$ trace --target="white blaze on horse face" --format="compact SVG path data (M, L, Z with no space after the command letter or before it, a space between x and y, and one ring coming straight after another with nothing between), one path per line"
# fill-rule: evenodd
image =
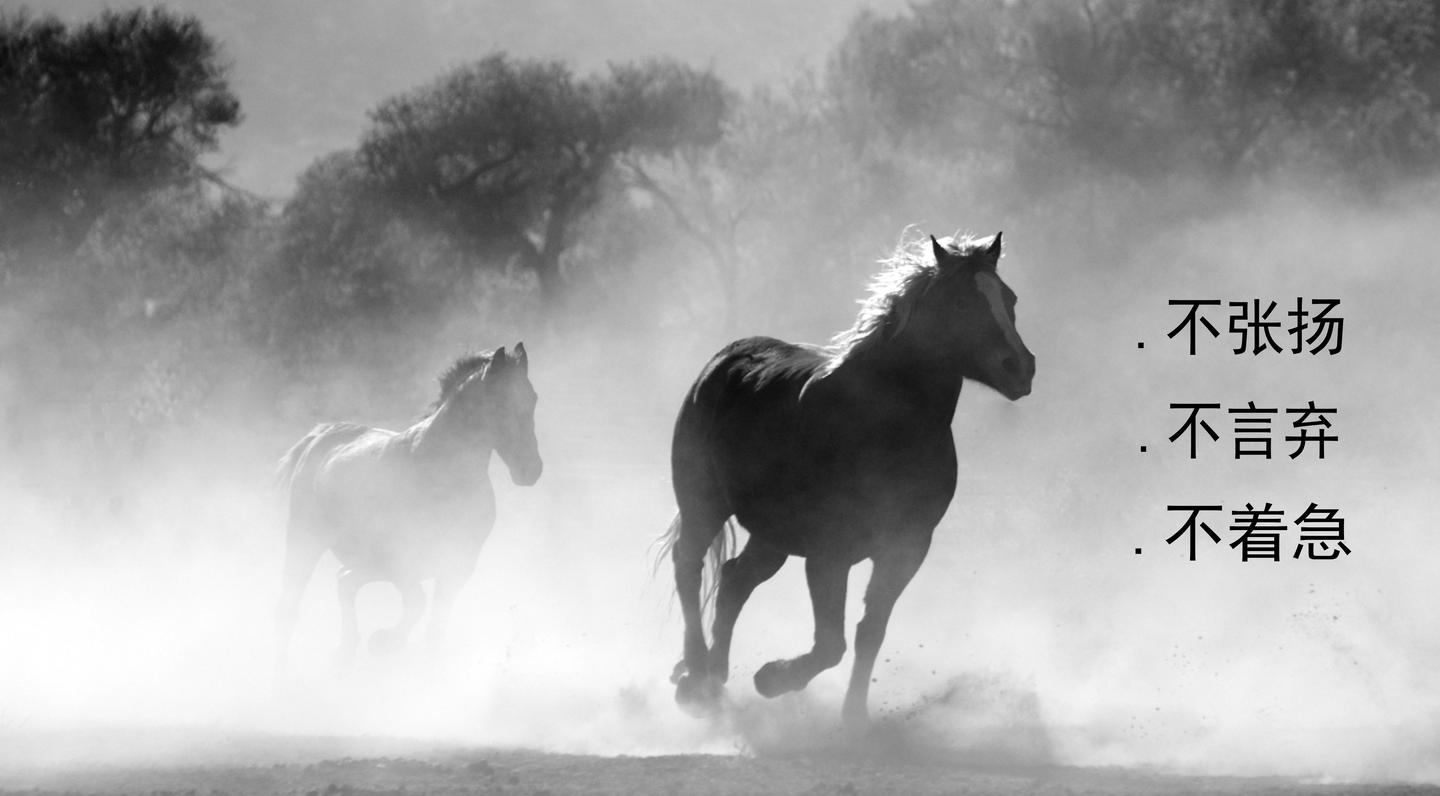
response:
M1015 352L1024 351L1024 346L1005 306L1001 282L996 274L987 270L982 270L975 273L975 281L977 288L986 299L996 323L1001 328L1007 344Z

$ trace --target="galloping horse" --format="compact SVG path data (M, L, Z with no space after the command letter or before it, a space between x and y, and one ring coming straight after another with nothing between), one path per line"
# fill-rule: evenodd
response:
M989 239L904 240L874 282L855 324L824 348L757 336L732 342L709 361L688 393L677 418L672 445L672 479L679 512L667 535L684 622L683 657L672 677L680 704L706 706L716 700L728 675L731 634L739 612L755 587L775 574L790 555L804 557L815 622L813 647L801 656L767 662L754 674L755 689L766 698L804 688L816 674L839 663L845 651L844 615L849 569L868 557L874 566L855 636L855 660L841 716L852 726L868 721L867 696L873 668L895 602L925 558L935 528L954 495L958 468L951 424L964 378L979 381L1013 401L1030 393L1036 361L1015 330L1015 294L997 275L1001 235ZM707 550L718 573L710 647L702 627L702 572ZM750 533L743 551L727 561L729 535L722 530L732 516Z
M394 582L404 600L402 617L394 628L373 633L368 644L373 652L387 652L401 647L425 609L424 580L434 578L433 603L428 636L433 649L440 644L453 600L470 576L495 519L495 499L487 473L492 450L499 454L517 485L534 485L543 470L532 422L537 396L528 378L528 359L522 342L508 355L504 349L459 358L440 378L441 394L419 421L399 432L346 423L319 424L287 452L280 462L280 477L290 489L290 509L281 596L277 613L278 648L277 673L283 672L301 592L320 556L329 549L342 564L338 585L342 639L336 662L342 666L351 663L360 639L355 604L359 587L374 580Z

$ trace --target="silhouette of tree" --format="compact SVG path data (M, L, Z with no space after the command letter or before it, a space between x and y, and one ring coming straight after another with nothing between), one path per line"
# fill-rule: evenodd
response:
M84 239L96 221L120 198L194 181L206 175L197 158L215 148L219 131L240 121L240 104L229 88L217 45L194 17L182 17L158 7L150 10L110 11L71 29L53 17L34 18L24 13L0 14L0 253L35 248L71 251Z
M319 158L300 177L297 190L280 217L276 250L257 278L256 293L267 307L263 342L278 349L312 346L321 340L343 347L356 326L399 328L417 317L435 314L455 295L465 259L447 234L418 225L392 211L388 198L354 152L345 151Z
M580 79L558 61L516 60L498 54L450 72L432 84L380 104L358 153L381 192L396 210L448 232L482 263L499 264L514 260L537 277L543 298L553 302L563 282L561 258L580 220L593 209L623 156L667 155L684 146L709 146L720 139L727 98L723 83L712 74L665 60L611 66L607 73Z
M1029 173L1056 174L1077 163L1145 183L1182 172L1226 180L1306 167L1368 180L1434 169L1440 149L1440 100L1437 4L1428 0L1259 0L1196 3L1183 0L1088 0L1075 4L1036 0L932 0L891 19L868 14L858 18L832 60L830 80L851 130L920 147L984 150L1040 161Z

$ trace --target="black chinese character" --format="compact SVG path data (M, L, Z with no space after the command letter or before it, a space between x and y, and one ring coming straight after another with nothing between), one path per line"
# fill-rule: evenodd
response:
M1338 441L1338 436L1327 433L1332 424L1326 415L1336 413L1337 408L1317 408L1312 399L1304 408L1290 408L1286 410L1287 414L1296 414L1300 415L1292 424L1300 433L1296 435L1288 435L1285 440L1298 443L1296 447L1288 456L1292 459L1298 458L1304 450L1308 442L1315 442L1317 449L1316 454L1319 459L1325 459L1325 443Z
M1168 300L1171 306L1189 305L1190 309L1185 319L1166 335L1171 339L1183 329L1188 327L1189 352L1192 356L1196 354L1196 325L1197 319L1213 337L1218 338L1219 332L1208 320L1197 313L1200 306L1219 306L1221 302L1217 299L1210 300Z
M1276 408L1258 408L1253 400L1247 403L1247 407L1227 409L1234 417L1234 457L1239 460L1243 456L1259 456L1270 460L1272 451L1271 430L1272 415L1279 413Z
M1313 314L1310 325L1316 328L1305 342L1311 345L1310 354L1318 354L1329 345L1328 353L1332 355L1341 352L1343 337L1343 318L1332 318L1327 314L1340 303L1340 299L1312 299L1312 305L1323 305L1323 309ZM1298 354L1300 348L1299 337L1300 331L1292 329L1297 338L1295 350Z
M1269 348L1281 353L1281 347L1274 341L1270 330L1280 327L1280 320L1273 321L1268 318L1277 306L1273 301L1261 312L1259 299L1253 299L1253 317L1249 311L1252 305L1242 302L1230 301L1230 306L1236 309L1230 320L1230 333L1239 335L1239 343L1232 353L1241 354L1247 350L1247 337L1251 341L1249 347L1254 355L1262 354Z
M1190 440L1190 458L1196 458L1196 450L1197 426L1205 431L1213 442L1219 439L1218 435L1210 425L1205 420L1197 420L1199 411L1203 409L1217 409L1221 406L1217 403L1197 404L1179 403L1170 403L1170 409L1189 409L1190 413L1185 423L1174 433L1168 439L1173 442L1188 431Z
M1334 560L1343 552L1346 556L1352 553L1344 541L1344 519L1336 516L1337 509L1319 509L1313 501L1293 522L1300 528L1300 538L1292 558L1299 558L1303 548L1307 553L1307 558L1314 560ZM1333 542L1335 549L1329 547Z
M1247 501L1245 509L1232 510L1233 521L1230 527L1230 531L1240 531L1242 535L1230 544L1230 548L1241 547L1242 562L1256 559L1279 560L1279 533L1285 530L1282 510L1273 509L1271 503L1267 502L1263 509L1257 509Z
M1174 534L1165 540L1167 544L1172 544L1183 535L1189 535L1189 561L1196 561L1196 545L1197 527L1202 530L1216 543L1222 542L1219 535L1215 532L1204 522L1197 522L1198 514L1203 511L1219 511L1223 507L1219 505L1169 505L1166 510L1173 511L1188 511L1190 514L1185 524Z

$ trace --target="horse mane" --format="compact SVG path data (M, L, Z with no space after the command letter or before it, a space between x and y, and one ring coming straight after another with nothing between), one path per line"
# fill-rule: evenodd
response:
M437 410L456 393L461 385L474 374L492 364L496 351L493 350L463 355L454 362L439 376L440 394L426 411L432 413Z
M945 276L935 259L929 237L916 233L914 226L906 228L891 255L879 261L882 269L871 278L868 296L860 300L861 308L852 327L836 334L827 346L829 359L818 375L822 377L832 372L849 359L871 348L902 330L921 297ZM959 256L968 256L978 251L980 240L967 236L941 238L937 242L948 251Z

